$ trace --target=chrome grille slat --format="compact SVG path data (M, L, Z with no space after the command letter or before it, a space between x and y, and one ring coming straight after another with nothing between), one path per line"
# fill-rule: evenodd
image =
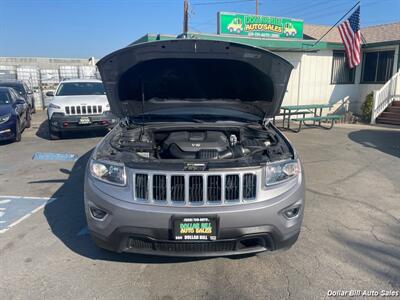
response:
M171 176L171 201L176 201L183 202L185 199L185 177L180 175L175 175Z
M167 190L166 192L167 187L166 176L164 175L153 175L153 180L152 184L153 194L151 198L157 201L166 201L167 197Z
M203 201L203 177L200 175L191 175L189 178L189 201L192 202L199 202Z
M135 179L135 194L136 198L143 200L148 200L148 175L146 174L136 174Z
M261 176L261 172L252 171L233 173L203 172L166 172L166 174L156 171L142 170L144 171L136 171L133 175L134 192L133 196L135 201L153 204L179 206L231 205L249 202L256 200L257 194L257 190L261 188L257 177Z
M228 174L230 175L226 175L225 184L225 200L228 201L236 201L240 200L240 188L239 175L235 174Z
M221 201L221 176L215 175L211 175L206 179L208 180L207 185L207 200L211 202L217 201Z
M257 183L257 179L256 175L252 174L244 174L243 179L243 199L246 200L250 200L255 199L256 193Z

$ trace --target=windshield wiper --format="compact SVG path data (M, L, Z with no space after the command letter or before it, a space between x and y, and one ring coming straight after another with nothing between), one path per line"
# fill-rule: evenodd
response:
M155 122L176 121L183 121L197 123L204 123L205 121L201 119L199 119L195 116L187 115L178 115L176 116L172 115L170 116L153 114L146 114L144 115L140 115L136 117L129 119L134 123L151 122Z

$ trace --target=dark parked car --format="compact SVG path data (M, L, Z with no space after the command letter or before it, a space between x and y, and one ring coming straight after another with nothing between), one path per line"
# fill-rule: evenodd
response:
M12 88L4 87L0 87L0 140L13 140L19 142L21 139L21 134L24 129L31 127L31 110L25 99L21 97L21 95Z
M24 98L29 105L30 107L31 112L34 113L36 112L35 107L35 101L33 91L23 82L19 80L15 80L13 81L0 81L0 87L10 87L14 89L18 94Z

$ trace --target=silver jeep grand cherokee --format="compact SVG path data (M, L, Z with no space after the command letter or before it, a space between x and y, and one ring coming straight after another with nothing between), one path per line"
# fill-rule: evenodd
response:
M176 256L214 256L253 253L288 248L297 241L303 216L305 185L300 161L292 145L269 120L279 111L293 66L288 61L263 49L229 42L186 39L178 39L132 45L110 54L99 61L98 65L112 111L122 120L95 148L88 164L85 181L85 206L89 231L97 246L113 251Z

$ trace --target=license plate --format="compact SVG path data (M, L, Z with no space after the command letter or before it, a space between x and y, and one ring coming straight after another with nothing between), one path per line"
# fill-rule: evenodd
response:
M217 239L217 229L218 223L216 217L174 217L173 220L173 237L175 240L186 241L212 241Z
M92 124L91 123L91 119L88 117L81 117L79 120L79 124L82 125Z

